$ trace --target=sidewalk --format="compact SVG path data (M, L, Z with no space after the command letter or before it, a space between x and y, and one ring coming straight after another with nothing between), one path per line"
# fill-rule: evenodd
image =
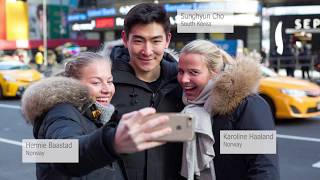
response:
M320 74L319 72L314 70L314 71L309 70L311 71L309 71L310 77L313 81L314 80L320 79ZM302 79L302 71L300 69L296 69L298 70L295 70L294 74L295 78L298 78ZM279 74L282 76L286 76L287 74L286 75L286 70L284 69L280 69L278 73Z

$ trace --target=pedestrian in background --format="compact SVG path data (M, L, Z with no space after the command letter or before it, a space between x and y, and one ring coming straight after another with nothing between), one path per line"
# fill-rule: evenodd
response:
M310 71L311 61L311 48L307 46L310 46L305 44L304 44L302 48L299 52L298 56L300 65L301 65L302 78L304 79L307 78L310 80L311 79L309 71Z
M40 46L38 49L38 51L35 55L35 61L37 68L38 71L41 72L41 68L43 63L44 63L43 49L44 48Z
M48 56L47 54L48 58L48 68L50 68L50 69L55 65L57 64L57 58L56 53L52 50L48 50Z
M51 76L52 72L52 68L57 64L57 60L56 62L57 57L54 51L52 50L48 50L47 59L48 59L47 63L47 67L44 73L46 77L47 77Z
M295 68L296 65L295 61L296 57L295 53L295 49L292 44L287 44L284 49L283 52L282 57L283 55L283 61L285 62L286 68L285 67L287 75L288 76L294 77Z

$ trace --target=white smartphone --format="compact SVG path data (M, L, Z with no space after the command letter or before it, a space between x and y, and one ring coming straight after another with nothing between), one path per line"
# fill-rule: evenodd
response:
M194 135L194 120L193 116L189 114L177 113L156 113L145 118L145 121L149 120L149 119L163 115L168 115L169 119L168 123L163 126L168 126L172 127L172 132L169 134L158 138L159 141L178 142L190 141L193 139ZM153 129L154 130L161 128L162 126L157 128Z

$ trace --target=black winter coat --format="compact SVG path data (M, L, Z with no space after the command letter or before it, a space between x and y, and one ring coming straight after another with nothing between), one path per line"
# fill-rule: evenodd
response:
M213 116L213 130L215 141L214 149L216 154L214 161L217 180L248 180L246 179L255 180L278 180L279 178L278 156L270 154L250 154L246 155L226 154L220 154L220 130L275 130L272 114L269 106L259 95L252 95L243 100L240 106L238 106L234 112L228 115L219 115Z
M214 85L209 100L211 105L212 119L212 126L215 142L214 147L215 153L214 163L217 180L279 180L278 154L220 154L220 130L275 130L274 120L269 106L263 98L257 94L261 72L258 64L252 60L244 59L239 59L234 65L226 68L215 80Z
M114 180L123 179L121 170L116 162L119 157L115 152L112 145L115 133L115 127L104 125L98 122L90 119L79 111L90 101L88 91L80 82L67 78L56 77L47 79L36 83L29 87L24 94L22 98L22 110L27 119L34 125L34 137L37 139L79 139L79 163L36 163L36 174L38 180L85 180L92 180L107 179Z
M119 119L125 113L137 110L146 107L154 107L159 112L179 112L182 110L183 106L181 99L182 92L176 78L177 72L177 62L173 57L168 54L165 54L161 63L161 73L160 80L161 80L159 88L154 92L150 89L146 83L136 78L134 70L129 64L129 56L127 48L115 47L111 53L111 57L113 65L112 73L113 73L115 88L116 88L114 96L111 103L114 105L116 110L115 115L116 119ZM141 152L121 156L129 180L176 180L180 178L179 174L181 165L182 147L182 143L167 143L165 145Z

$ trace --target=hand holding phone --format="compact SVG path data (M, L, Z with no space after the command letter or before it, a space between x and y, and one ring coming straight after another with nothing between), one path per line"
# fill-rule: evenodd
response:
M141 151L159 146L165 143L164 141L159 141L158 138L166 135L172 132L171 128L167 125L164 125L170 120L165 116L161 116L148 120L150 121L145 121L145 118L156 113L155 108L143 108L139 110L124 114L118 124L114 138L114 149L118 154L127 153L132 153Z
M153 118L160 116L165 115L169 117L169 121L165 124L163 126L167 126L171 127L172 131L170 134L160 137L156 140L162 141L173 142L179 142L190 141L193 139L194 133L194 120L193 116L189 114L179 113L158 113L151 115L144 118L143 122L147 121ZM154 131L162 127L162 126L152 129L152 131Z

